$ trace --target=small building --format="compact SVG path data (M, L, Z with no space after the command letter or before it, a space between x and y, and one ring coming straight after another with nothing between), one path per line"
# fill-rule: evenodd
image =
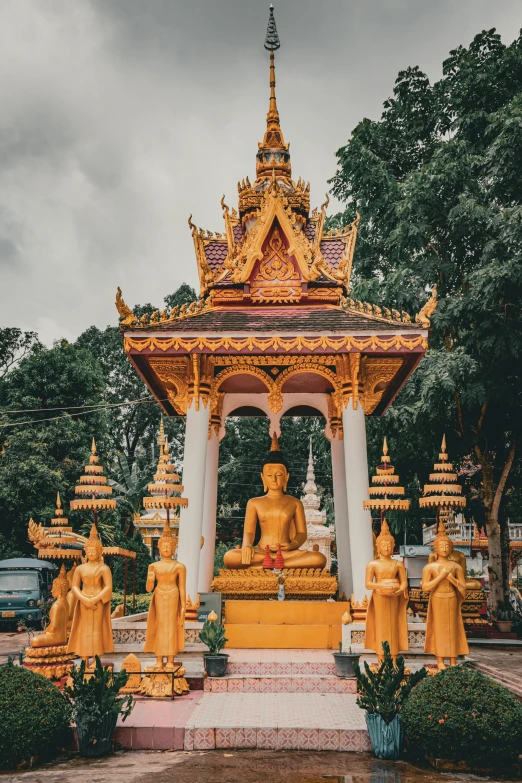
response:
M149 549L150 554L153 560L159 559L158 542L164 528L167 517L166 509L152 509L141 514L137 513L134 516L134 528L141 533L144 543ZM179 521L178 517L171 520L171 527L177 543Z

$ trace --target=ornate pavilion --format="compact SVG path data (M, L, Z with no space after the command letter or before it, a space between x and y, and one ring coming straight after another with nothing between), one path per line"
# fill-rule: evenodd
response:
M370 511L362 507L369 495L365 416L382 416L423 356L428 344L429 317L437 302L434 294L413 322L408 314L350 299L350 280L360 215L355 215L352 224L340 230L325 231L327 198L320 208L310 209L310 185L292 177L290 150L282 131L277 103L274 52L280 46L272 14L265 46L270 52L269 101L265 132L256 152L256 177L252 184L248 176L238 184L238 209L221 202L224 231L215 233L198 228L189 217L200 281L200 298L195 302L137 318L118 292L116 302L120 316L126 354L167 416L186 416L183 482L189 505L180 512L178 559L187 566L187 593L192 596L210 589L214 564L219 446L227 416L267 415L271 434L279 434L282 415L323 415L326 435L331 444L336 539L339 574L339 592L361 600L365 593L364 568L373 555Z

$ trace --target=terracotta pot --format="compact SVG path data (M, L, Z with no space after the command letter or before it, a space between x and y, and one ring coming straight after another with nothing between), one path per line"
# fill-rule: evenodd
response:
M336 652L332 652L335 663L337 676L343 678L355 678L355 672L353 668L353 663L358 661L361 655L357 654Z
M510 620L495 620L495 623L499 631L503 633L511 633L512 629L512 621Z
M204 654L204 662L206 674L210 677L220 677L225 676L228 660L228 654L215 654L217 655Z

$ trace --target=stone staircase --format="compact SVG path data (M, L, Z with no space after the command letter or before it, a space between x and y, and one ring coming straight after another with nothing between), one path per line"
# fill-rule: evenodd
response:
M522 702L522 677L518 674L496 668L477 661L474 661L469 664L476 670L487 676L507 688L518 700Z
M356 692L355 680L347 680L338 678L335 673L335 664L330 660L307 661L299 660L267 660L260 657L259 660L231 660L227 666L227 676L219 678L205 678L204 691L211 693L352 693Z

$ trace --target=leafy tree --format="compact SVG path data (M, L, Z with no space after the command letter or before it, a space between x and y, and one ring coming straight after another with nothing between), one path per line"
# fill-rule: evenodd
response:
M180 306L188 302L192 302L198 299L196 292L190 285L183 283L173 294L167 295L164 299L165 305L171 307Z
M362 217L352 283L354 296L412 312L418 311L432 286L437 283L439 303L433 316L429 353L382 422L395 435L398 452L410 454L417 447L418 470L426 476L443 434L447 430L451 457L461 466L466 463L471 512L488 533L491 598L494 609L507 593L507 565L502 563L501 539L507 536L506 502L520 473L517 447L522 433L520 367L522 335L519 307L522 291L522 170L519 164L522 147L522 37L506 47L493 29L477 35L468 48L454 49L443 65L443 77L433 85L417 67L399 73L392 98L386 101L380 121L362 120L354 130L348 144L338 151L338 169L332 181L334 194L348 205L345 215L337 215L334 223L350 219L356 209Z
M64 501L72 499L74 486L88 458L92 436L96 435L99 447L103 453L106 428L106 413L98 408L103 401L104 381L99 364L91 354L62 341L50 349L42 348L26 357L0 381L0 393L3 405L0 411L0 442L3 446L0 456L0 543L5 555L11 552L29 552L33 549L27 542L27 525L31 516L38 522L47 523L54 513L57 490L61 492ZM87 412L83 406L92 406Z
M147 492L147 485L152 481L152 477L154 473L154 465L149 464L146 470L141 471L136 460L131 467L124 453L118 452L117 456L118 468L112 472L113 478L109 479L109 483L113 489L113 496L120 504L120 513L127 516L128 522L127 527L131 526L134 515L139 512L142 506L142 498Z
M4 378L9 370L11 369L26 356L42 347L35 332L29 331L23 332L19 328L13 327L0 328L0 379Z

